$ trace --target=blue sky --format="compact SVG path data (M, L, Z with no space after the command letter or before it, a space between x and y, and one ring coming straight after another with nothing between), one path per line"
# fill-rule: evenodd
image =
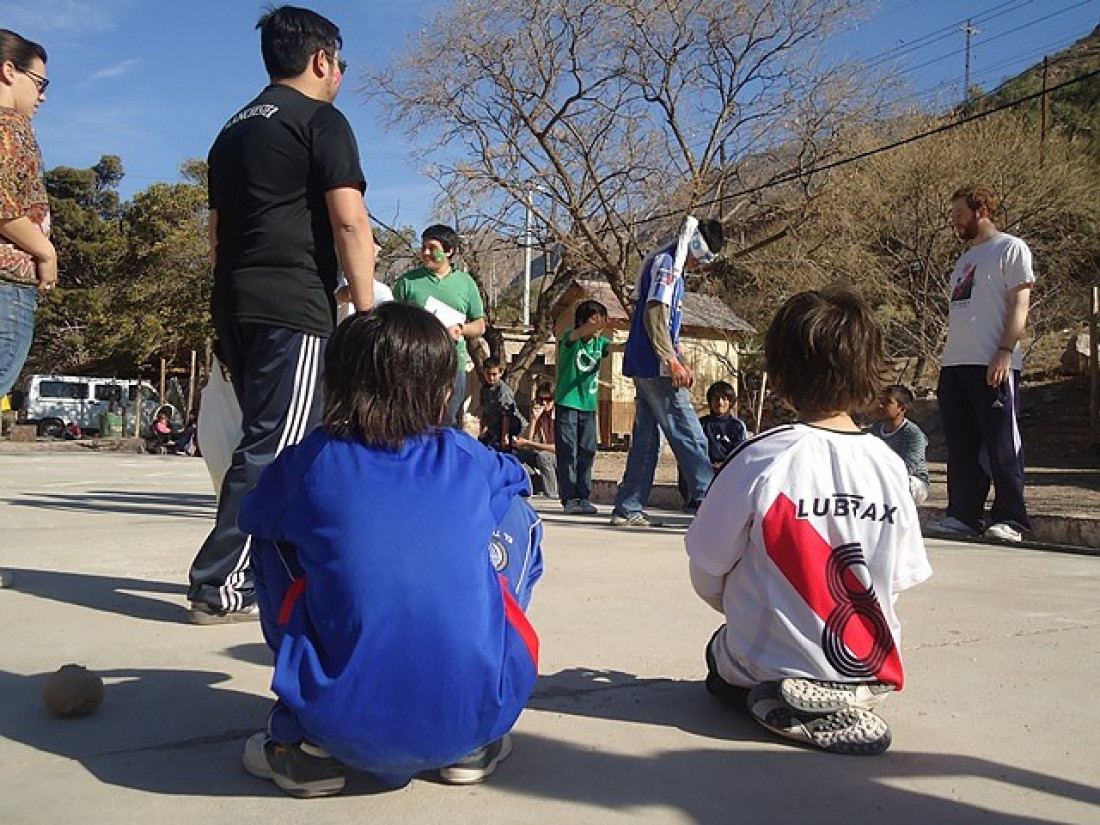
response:
M157 181L177 181L179 163L188 158L203 157L222 123L266 84L254 23L264 2L233 0L39 0L15 4L6 0L0 10L0 24L42 43L49 52L50 91L35 123L47 165L91 166L104 154L120 154L127 173L121 190L125 197ZM1082 37L1100 22L1100 0L883 0L871 18L854 24L835 46L836 55L879 57L897 68L911 84L913 99L949 102L961 97L964 66L964 36L958 24L971 17L979 30L972 38L971 79L986 89ZM434 185L418 171L403 133L386 131L382 116L355 93L357 70L368 63L380 66L446 3L439 0L360 0L304 2L341 26L351 78L336 104L348 115L358 137L369 186L367 198L371 211L386 222L421 227L430 221Z

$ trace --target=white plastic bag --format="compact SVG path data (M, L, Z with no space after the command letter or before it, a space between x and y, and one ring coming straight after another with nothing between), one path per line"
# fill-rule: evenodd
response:
M220 494L223 479L232 462L233 453L240 443L243 435L241 426L242 414L232 385L224 376L220 362L214 357L209 380L202 391L197 426L197 440L216 494Z

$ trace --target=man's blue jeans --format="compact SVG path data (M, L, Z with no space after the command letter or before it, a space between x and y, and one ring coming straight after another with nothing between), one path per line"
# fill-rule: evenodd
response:
M627 463L614 506L616 514L628 516L642 511L647 503L660 453L662 432L667 438L687 483L687 490L692 502L703 498L713 478L713 468L709 459L705 435L687 390L674 388L668 377L651 378L634 378L636 390L635 417Z
M22 369L30 349L33 337L34 317L37 304L37 291L35 287L17 284L0 280L0 397L6 395L13 387Z

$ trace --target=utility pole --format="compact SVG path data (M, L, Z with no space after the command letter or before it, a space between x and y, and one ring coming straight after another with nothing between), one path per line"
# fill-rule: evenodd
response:
M530 325L530 303L532 256L532 187L527 187L525 194L525 208L524 259L524 284L522 314L522 323L525 327Z
M971 78L971 52L972 36L979 33L979 29L972 25L969 18L961 28L965 35L965 60L964 83L964 102L968 101L970 96Z
M1041 80L1042 86L1041 107L1040 142L1039 157L1039 165L1042 169L1045 159L1045 145L1049 122L1048 70L1048 58L1044 55L1042 70Z

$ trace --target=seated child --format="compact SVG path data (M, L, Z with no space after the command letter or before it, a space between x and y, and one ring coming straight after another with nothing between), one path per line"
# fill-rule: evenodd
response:
M554 430L555 426L554 389L548 382L541 382L536 389L536 398L532 409L531 420L523 437L515 437L513 444L514 448L513 453L522 463L537 473L541 483L543 493L547 498L557 499L559 494L557 478Z
M747 429L743 421L732 414L732 406L736 399L736 392L733 386L725 381L717 381L708 388L706 395L710 413L701 417L700 422L707 440L709 458L716 471L727 460L737 446L747 439ZM691 504L687 485L682 473L678 473L678 488L685 505Z
M457 367L453 338L432 314L409 304L387 303L343 321L325 350L323 424L297 445L284 449L242 503L238 524L252 537L251 560L264 637L276 655L272 687L277 696L266 730L246 742L244 768L298 797L329 796L344 789L346 767L367 772L387 786L401 786L419 772L438 769L444 782L466 784L484 780L511 751L509 732L530 696L536 677L538 640L523 611L541 572L541 524L525 499L529 481L515 458L488 450L464 432L441 426Z
M522 433L527 426L526 418L519 412L513 391L510 386L503 381L503 368L498 358L491 356L483 360L482 369L485 382L480 390L481 424L479 439L485 445L501 451L510 451L513 446L513 440Z
M859 430L849 412L871 404L878 394L884 367L882 333L867 303L847 290L831 289L796 294L781 307L766 334L765 355L776 392L797 410L798 421L763 432L737 450L716 477L685 539L692 583L698 595L726 618L706 647L707 689L723 702L745 709L762 725L781 736L831 752L866 755L884 752L892 740L887 723L870 709L903 684L899 621L893 609L896 595L931 576L903 462L881 440Z
M879 419L871 428L872 433L885 441L888 446L901 457L906 466L911 494L917 504L926 502L929 492L929 478L926 460L927 438L920 427L906 417L913 404L914 396L908 388L898 385L890 385L884 389L878 403Z

